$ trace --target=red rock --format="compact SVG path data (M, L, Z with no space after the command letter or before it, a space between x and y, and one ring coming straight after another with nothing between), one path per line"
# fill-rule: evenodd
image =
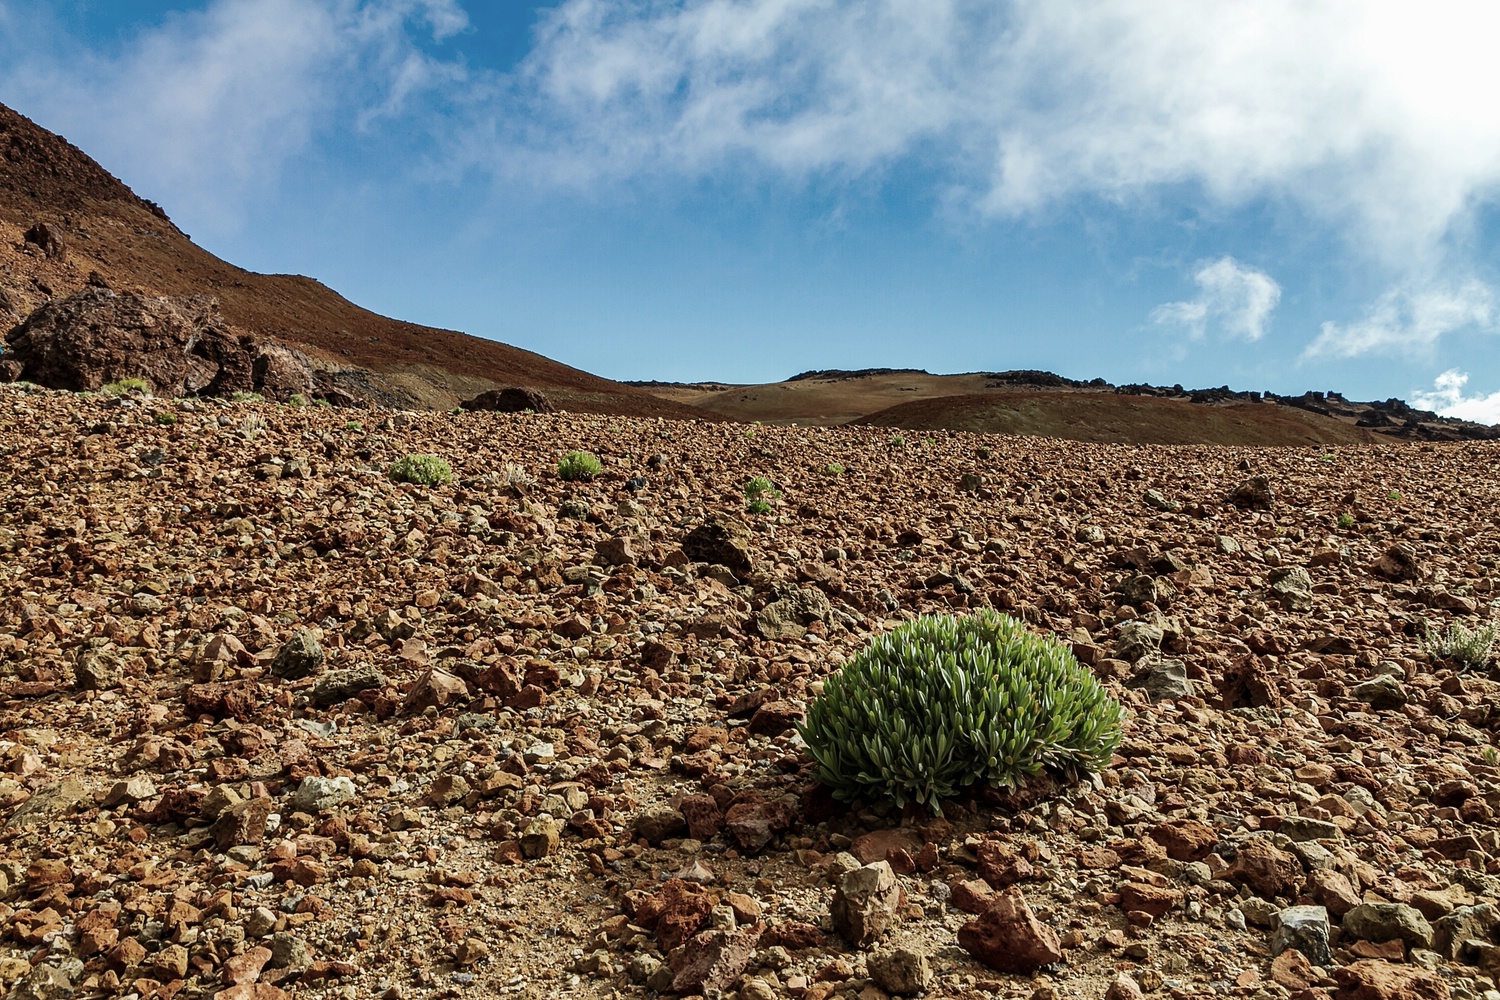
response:
M868 864L878 861L888 860L889 854L892 850L904 850L915 855L923 846L922 838L916 830L905 827L870 831L854 839L849 848L849 852L863 864Z
M971 880L958 883L952 887L952 903L959 911L975 915L984 913L996 899L996 891L984 880Z
M779 945L790 950L801 950L824 947L826 939L822 932L813 924L799 921L781 921L768 927L761 943L768 947Z
M723 815L718 804L711 796L700 794L684 796L678 805L678 810L687 822L689 835L694 839L705 841L715 836L720 832L723 822Z
M1435 974L1417 969L1395 965L1382 961L1365 960L1334 970L1334 976L1338 984L1334 1000L1449 1000L1450 992L1446 984Z
M1264 899L1280 898L1296 899L1303 883L1303 869L1297 858L1279 850L1267 839L1257 836L1242 843L1235 861L1225 875L1226 880L1247 885Z
M1226 709L1245 707L1266 707L1279 710L1282 704L1282 696L1276 679L1258 656L1248 655L1240 658L1230 667L1225 670L1220 686L1222 707Z
M1159 824L1151 830L1151 838L1165 849L1169 858L1182 862L1202 861L1211 853L1218 842L1218 836L1213 827L1198 820L1182 819Z
M795 802L777 799L740 802L730 807L724 818L725 828L743 850L754 852L764 848L777 833L791 828L797 817Z
M715 904L715 895L679 879L669 879L659 891L638 907L634 917L637 923L649 929L654 929L664 950L670 951L694 936L707 921Z
M1011 847L996 840L985 840L977 846L980 876L995 889L1003 889L1035 876L1035 869L1028 860Z
M751 732L759 735L778 736L794 728L803 718L805 713L801 705L785 701L773 701L760 706L752 717L749 726Z
M1143 912L1155 917L1163 916L1182 901L1182 893L1176 890L1129 881L1120 887L1120 908L1128 912Z
M1062 955L1056 931L1037 920L1018 889L1011 889L997 897L990 907L976 919L965 924L958 931L959 944L981 962L1001 972L1029 974L1044 966L1059 961Z
M1314 979L1311 963L1303 953L1295 948L1287 948L1273 960L1271 967L1271 976L1274 982L1290 990L1308 989Z
M1144 995L1138 983L1127 974L1121 973L1116 978L1105 993L1105 1000L1144 1000Z
M224 962L221 974L224 982L231 986L256 982L260 976L261 972L273 956L269 948L257 946L240 955L232 956Z
M1304 892L1314 903L1325 907L1334 917L1341 917L1360 904L1362 900L1345 875L1329 869L1315 871L1309 874Z
M188 715L193 718L202 715L208 715L216 718L231 717L242 722L250 719L265 699L261 686L254 681L234 681L190 685L183 696Z
M213 994L213 1000L286 1000L290 996L285 991L271 984L257 982L255 983L245 983L228 987Z

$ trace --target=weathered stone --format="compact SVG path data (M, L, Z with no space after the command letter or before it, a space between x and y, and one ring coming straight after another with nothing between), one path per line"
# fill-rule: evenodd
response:
M1304 879L1304 874L1300 862L1294 857L1279 850L1265 837L1255 837L1240 844L1236 859L1224 877L1230 881L1247 885L1264 899L1273 899L1279 897L1291 899L1297 897Z
M520 845L524 856L532 859L547 857L557 852L560 842L561 824L555 820L539 817L528 824L520 839Z
M75 669L75 683L79 689L104 691L113 689L119 686L123 678L123 665L118 656L110 653L95 651L87 651L79 654Z
M1130 663L1135 663L1146 657L1155 655L1159 652L1164 636L1163 630L1159 626L1140 619L1133 619L1123 624L1118 628L1114 643L1114 657Z
M1212 852L1219 839L1213 827L1199 820L1186 819L1164 822L1151 829L1151 838L1163 847L1171 859L1182 862L1194 862L1203 860Z
M690 560L724 566L741 579L753 571L753 563L749 548L750 530L744 523L726 516L714 516L692 530L682 541L683 552Z
M293 796L292 805L295 810L314 815L325 810L334 808L355 798L357 794L356 787L350 778L343 776L329 778L313 775L304 778Z
M220 851L226 851L235 846L259 844L263 842L272 805L269 797L254 797L237 803L222 811L212 825L209 831Z
M687 830L688 826L686 818L680 810L667 805L658 805L642 810L637 816L633 824L635 836L653 845L659 845L663 840L683 835Z
M371 664L356 667L333 670L322 674L314 684L309 696L315 706L324 707L337 705L357 695L362 691L384 687L387 681L383 673Z
M711 930L697 934L678 951L669 955L669 964L674 973L670 988L676 992L701 992L707 995L717 995L735 984L744 972L764 929L760 924L731 930Z
M1408 696L1404 686L1394 677L1387 675L1381 675L1355 685L1351 692L1354 697L1377 711L1394 710L1407 704Z
M1422 914L1414 908L1404 904L1390 903L1364 903L1344 915L1341 925L1344 934L1351 938L1379 943L1400 938L1409 948L1431 948L1434 938L1433 928Z
M1157 657L1150 657L1141 662L1139 671L1132 682L1134 686L1144 689L1152 701L1174 700L1195 695L1194 685L1187 677L1186 665L1182 660Z
M1228 498L1230 503L1243 509L1251 509L1270 510L1274 508L1275 495L1268 478L1258 474L1243 481L1232 490Z
M289 681L314 675L322 669L326 655L314 634L307 630L299 630L280 647L271 665L271 673Z
M830 912L835 930L853 947L863 948L883 936L896 921L901 892L897 878L888 861L879 861L861 867L842 875L833 899Z
M870 977L876 985L890 995L913 995L925 992L932 983L933 973L926 955L908 948L877 951L867 957L866 966Z
M1313 965L1326 966L1331 962L1329 943L1330 928L1328 911L1324 907L1301 905L1280 910L1274 919L1271 946L1273 955L1279 955L1290 947L1302 953Z
M1433 973L1376 960L1363 960L1334 970L1334 977L1338 984L1333 1000L1450 1000L1450 991L1442 979Z
M460 404L464 410L480 412L520 413L528 411L534 413L556 413L556 408L544 393L534 388L513 386L488 390Z
M431 667L413 686L403 704L403 711L407 714L417 714L430 707L442 708L468 700L470 695L466 683L460 678L443 670Z

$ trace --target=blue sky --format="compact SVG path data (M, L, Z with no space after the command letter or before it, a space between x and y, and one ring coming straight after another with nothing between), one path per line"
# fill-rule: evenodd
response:
M1488 3L1302 0L1207 4L1194 0L556 0L198 0L0 0L0 99L71 139L172 215L202 246L246 268L313 275L361 304L393 316L503 340L612 378L764 382L816 367L913 366L940 372L1042 367L1075 377L1273 390L1337 389L1357 398L1405 397L1467 417L1500 423L1500 107L1499 8Z

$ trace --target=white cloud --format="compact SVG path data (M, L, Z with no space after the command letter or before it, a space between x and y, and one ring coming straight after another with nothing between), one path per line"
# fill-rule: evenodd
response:
M1152 318L1156 324L1183 327L1193 340L1202 339L1210 323L1214 323L1226 336L1255 341L1263 337L1271 313L1279 302L1282 292L1277 282L1264 272L1241 264L1232 257L1224 256L1218 260L1202 265L1193 277L1200 293L1194 299L1163 304L1153 311Z
M1416 393L1411 402L1418 408L1432 410L1442 415L1493 425L1500 425L1500 391L1483 396L1465 397L1463 391L1469 380L1469 374L1454 368L1441 373L1434 381L1434 391L1430 393Z
M1500 6L1433 0L1416 17L1406 0L1265 0L1252 4L1203 3L1198 0L1011 0L721 0L628 4L599 0L565 0L545 17L520 79L532 112L547 123L501 156L542 158L549 173L580 179L667 171L693 175L754 164L801 178L815 172L862 174L914 155L939 168L975 211L1004 216L1027 213L1081 192L1125 200L1155 186L1189 184L1230 205L1262 197L1285 198L1350 231L1354 243L1395 262L1432 252L1500 182L1500 60L1493 59L1493 38L1500 34Z
M276 179L284 165L322 130L345 123L357 127L400 110L403 100L453 76L453 71L423 54L413 35L419 29L440 40L466 28L467 18L457 0L213 0L201 10L173 14L129 39L111 55L66 46L49 50L30 41L48 35L42 13L28 23L14 9L0 9L0 84L10 101L79 144L148 195L198 219L234 225L245 191Z
M1345 358L1374 353L1418 355L1431 350L1443 335L1468 329L1496 332L1497 315L1495 294L1487 285L1475 279L1458 285L1430 285L1413 288L1396 288L1380 297L1362 320L1346 325L1324 322L1320 333L1304 352L1304 358L1326 357Z

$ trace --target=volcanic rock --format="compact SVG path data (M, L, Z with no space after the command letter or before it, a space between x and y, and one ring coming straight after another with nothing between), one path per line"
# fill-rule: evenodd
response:
M1038 921L1018 889L1013 889L999 895L983 914L960 927L958 934L959 944L981 962L999 971L1026 975L1060 960L1062 956L1058 937L1054 929Z
M556 412L556 408L544 393L537 389L522 387L505 387L486 391L460 404L464 410L509 413L531 412L536 413L549 413Z

